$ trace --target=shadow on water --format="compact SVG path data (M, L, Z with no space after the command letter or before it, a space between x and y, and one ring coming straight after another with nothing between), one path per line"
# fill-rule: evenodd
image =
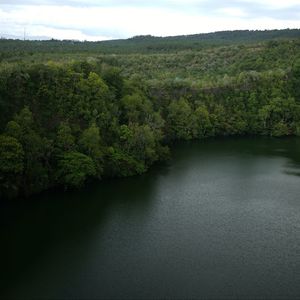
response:
M1 266L0 285L0 300L3 292L5 297L5 290L11 291L18 281L22 281L28 269L38 269L38 262L49 255L56 249L63 249L71 244L78 245L88 243L90 236L95 229L100 230L105 226L107 220L116 212L130 218L136 215L140 219L150 211L156 182L158 178L168 172L166 164L152 168L147 174L121 179L108 179L101 182L91 183L81 190L63 192L58 190L45 192L39 195L26 199L9 203L0 203L0 236L1 240L0 255Z

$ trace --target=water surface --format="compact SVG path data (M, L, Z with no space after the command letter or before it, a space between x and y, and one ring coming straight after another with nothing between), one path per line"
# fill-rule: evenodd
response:
M174 299L191 298L274 298L291 299L300 298L300 139L239 138L210 140L175 145L172 150L173 156L170 163L153 167L147 174L125 179L108 180L88 186L83 190L75 192L49 192L23 202L0 205L0 257L1 262L0 283L0 299L137 299L170 298Z

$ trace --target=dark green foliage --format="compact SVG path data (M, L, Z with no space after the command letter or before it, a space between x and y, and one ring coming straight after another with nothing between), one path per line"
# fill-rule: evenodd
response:
M0 196L5 197L12 197L18 195L19 184L24 167L24 152L22 146L16 138L4 135L0 135Z
M62 151L62 152L67 151L65 152L70 151L75 149L75 138L72 134L70 126L66 123L62 122L59 126L56 137L56 147Z
M280 136L287 135L295 133L295 124L297 124L300 119L300 105L296 103L294 98L283 99L281 98L276 98L271 100L268 104L262 107L259 111L259 115L261 119L262 125L262 131L265 133L276 136Z
M211 122L209 113L207 109L204 105L201 105L195 109L194 119L195 125L195 137L198 138L202 138L210 136L212 131L212 124Z
M256 33L250 32L217 33L212 35L169 38L139 37L126 41L113 41L106 43L76 43L54 41L42 42L31 57L40 63L28 63L27 56L21 57L20 53L29 49L38 42L0 41L0 50L10 44L13 54L3 56L0 68L0 197L13 197L33 194L54 186L63 186L67 188L78 188L91 178L121 177L144 173L153 163L169 158L168 142L175 140L200 139L213 136L259 134L277 137L289 135L300 135L300 46L299 39L281 39L266 41L267 37L296 35L300 32L296 31ZM113 45L125 42L121 55L110 55L86 56L78 52L88 48L92 52L101 47L112 50ZM265 40L261 43L240 43L245 40L250 41ZM57 57L51 52L59 48ZM196 45L190 48L190 40ZM42 59L41 52L45 54Z
M107 150L105 166L105 172L108 176L112 176L112 177L116 176L125 177L143 173L146 170L143 162L140 162L120 149L118 148L109 147Z
M96 170L95 165L92 159L86 155L78 152L68 152L58 159L58 180L66 187L77 188L82 186L88 177L95 176L96 174Z
M91 126L83 131L79 139L79 145L83 152L87 155L92 158L95 166L95 169L97 177L100 178L103 171L103 155L101 147L101 142L100 131L96 124L94 122Z
M196 119L190 106L189 102L185 99L182 98L177 101L172 101L168 107L168 113L167 118L168 124L169 134L172 139L180 139L187 140L191 139L196 136Z
M292 88L294 92L295 97L299 102L300 100L300 58L297 59L292 68L291 76L291 80Z

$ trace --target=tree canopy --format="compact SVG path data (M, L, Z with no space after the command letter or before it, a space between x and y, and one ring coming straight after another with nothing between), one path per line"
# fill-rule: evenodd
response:
M222 44L190 47L192 41L197 42L201 37L159 39L160 44L152 37L137 37L117 51L124 51L118 55L92 52L98 48L97 44L81 44L77 47L90 47L86 53L75 50L66 42L51 41L43 43L39 50L33 51L32 55L27 55L30 48L36 42L0 41L2 60L0 64L0 197L5 198L30 195L51 187L78 188L91 179L126 176L144 173L153 163L168 158L170 144L177 140L203 139L208 137L252 134L276 137L300 134L300 41L294 35L292 39L289 34L297 35L299 31L287 32L284 39L259 38L260 33L248 43L241 41L246 32L235 37L240 43L234 43L229 38ZM151 39L151 47L162 47L162 41L169 43L166 52L147 50L130 52L127 47L141 43L144 48ZM6 55L4 49L9 43L14 47L11 55ZM62 47L63 51L53 52L54 47ZM222 34L215 34L217 40Z

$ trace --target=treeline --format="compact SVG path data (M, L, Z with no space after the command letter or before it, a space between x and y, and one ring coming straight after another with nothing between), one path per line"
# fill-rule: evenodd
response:
M190 50L179 52L164 54L149 54L113 55L97 55L96 61L120 68L124 77L138 76L146 80L152 80L157 81L173 79L182 80L201 80L205 86L211 82L215 85L218 80L217 85L232 76L234 77L243 72L255 71L260 72L279 69L285 70L291 68L296 61L300 59L300 39L296 40L278 41L271 41L247 45L247 44L223 46L204 49L197 51Z
M140 88L122 78L117 70L111 69L106 71L100 76L93 70L91 65L85 63L69 66L43 65L29 66L0 73L0 115L2 134L0 138L0 185L1 197L14 197L18 195L27 195L38 192L53 186L61 185L67 187L79 187L89 178L100 178L104 176L128 176L143 172L154 162L160 159L164 159L168 153L168 149L164 146L163 133L164 122L159 113L155 111L151 102Z
M300 29L285 29L283 30L267 30L261 31L257 30L253 31L246 30L228 31L224 31L211 33L169 37L137 36L132 38L95 42L68 40L58 40L32 41L28 40L24 41L20 40L4 39L0 39L0 61L21 56L45 53L50 53L69 54L73 53L108 54L128 54L141 53L145 54L158 53L170 53L188 50L198 51L202 49L214 47L214 46L248 44L275 40L279 41L296 39L300 38Z
M3 60L0 64L0 69L5 70L15 66L30 64L43 64L53 60L57 63L66 64L76 61L87 61L93 64L99 64L117 67L121 70L121 74L126 78L140 78L145 81L151 80L154 82L173 80L190 81L201 81L204 87L211 84L220 85L224 81L230 80L230 77L235 77L244 72L256 71L257 72L265 72L271 70L287 70L291 68L300 57L300 39L293 40L283 40L279 41L273 40L261 43L233 45L206 48L198 50L186 50L178 52L146 54L141 53L131 54L121 54L117 55L111 54L89 53L70 53L62 54L59 52L52 53L50 48L47 53L37 52L31 55L17 55ZM19 50L21 51L22 42L20 40L20 46ZM9 55L13 55L12 51Z
M213 136L253 134L275 136L300 135L300 62L296 61L289 69L260 72L243 72L220 82L212 82L208 84L179 80L144 81L138 76L124 77L119 69L100 63L77 62L70 64L42 64L11 66L1 70L0 76L0 196L5 198L30 195L55 186L63 186L67 188L79 187L92 178L128 176L145 172L154 162L167 159L169 154L168 144L175 140L200 139Z

